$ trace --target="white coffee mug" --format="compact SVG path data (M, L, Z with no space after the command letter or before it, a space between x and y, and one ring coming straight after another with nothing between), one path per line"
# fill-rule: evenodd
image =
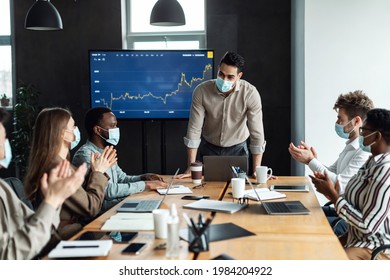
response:
M152 211L153 215L155 238L162 239L166 239L168 234L168 227L167 223L169 215L169 210L167 209L156 209Z
M241 198L244 196L245 188L245 179L243 178L232 178L231 180L232 184L232 188L233 198Z
M256 167L256 171L257 183L258 183L262 184L267 182L268 179L271 178L272 174L272 169L267 167L268 166L258 166Z

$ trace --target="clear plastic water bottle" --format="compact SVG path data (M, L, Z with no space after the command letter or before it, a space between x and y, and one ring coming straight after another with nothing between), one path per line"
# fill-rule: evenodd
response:
M167 221L168 227L167 247L166 252L166 257L173 258L178 257L180 253L180 247L179 226L179 219L177 209L176 210L176 205L173 203L170 208L170 214Z

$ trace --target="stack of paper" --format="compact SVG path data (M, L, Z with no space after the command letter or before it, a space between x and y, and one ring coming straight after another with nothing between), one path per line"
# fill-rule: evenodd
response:
M188 187L181 185L173 185L169 190L168 195L175 194L191 194L192 192ZM160 194L165 195L168 189L166 188L164 189L157 189L157 192Z
M78 240L73 241L61 241L48 255L49 258L69 258L86 257L107 256L112 246L113 242L112 240L88 240L84 241Z
M153 213L117 213L109 218L104 224L101 229L109 231L132 230L154 230L153 217Z
M285 194L277 192L278 191L271 191L267 188L259 188L255 190L259 196L261 200L269 200L274 199L285 198L286 196ZM248 190L247 190L244 192L245 196L253 200L255 200L257 201L258 199L256 195L252 189Z

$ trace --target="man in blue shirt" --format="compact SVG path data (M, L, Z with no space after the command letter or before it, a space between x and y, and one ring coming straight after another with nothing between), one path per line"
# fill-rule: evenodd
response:
M72 163L77 166L81 165L85 161L89 167L91 155L97 152L101 153L106 146L111 145L115 146L119 143L120 135L120 131L117 125L117 119L110 109L105 107L98 107L90 109L86 114L85 119L85 128L89 137L86 143L80 147L74 155ZM167 185L159 175L149 173L135 176L127 175L116 163L106 172L109 179L108 185L105 191L105 198L102 207L102 212L107 210L131 194L138 193L147 190L154 190L161 187L167 187Z

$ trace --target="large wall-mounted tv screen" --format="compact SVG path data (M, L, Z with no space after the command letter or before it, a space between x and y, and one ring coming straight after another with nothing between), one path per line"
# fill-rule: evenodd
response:
M189 118L189 114L194 88L202 82L213 78L213 71L214 55L213 50L90 50L89 55L91 107L105 106L110 108L118 118L127 119L168 119L177 118L184 119Z

